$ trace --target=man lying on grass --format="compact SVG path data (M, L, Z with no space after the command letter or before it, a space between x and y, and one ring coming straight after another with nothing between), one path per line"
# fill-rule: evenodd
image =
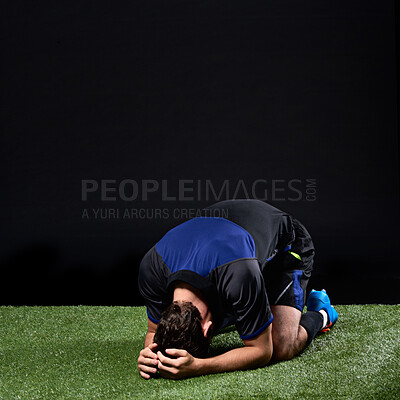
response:
M138 366L141 377L148 379L158 371L162 377L176 379L207 374L261 367L265 366L272 360L288 360L304 349L320 331L325 331L336 322L338 316L325 291L312 291L308 300L306 313L302 313L305 299L306 287L312 271L314 249L310 235L301 223L286 213L266 203L256 200L226 200L205 209L205 216L192 219L179 225L170 231L146 254L141 263L139 274L139 289L147 304L148 328L143 349L138 357ZM206 358L212 334L233 323L245 345L214 357ZM224 215L223 219L211 215Z

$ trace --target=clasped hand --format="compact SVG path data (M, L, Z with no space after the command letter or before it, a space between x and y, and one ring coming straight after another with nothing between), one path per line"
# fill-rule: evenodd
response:
M175 358L172 358L165 356L159 351L157 352L158 360L158 370L161 376L165 378L174 379L181 379L196 375L197 369L196 363L198 359L195 358L191 355L185 350L179 349L168 349L164 351L168 355Z
M157 344L153 343L141 351L138 360L138 366L140 374L143 378L148 379L154 374L158 371L162 377L176 380L185 378L196 375L196 372L198 372L197 359L189 354L186 350L178 349L168 349L165 351L166 355L164 355L159 351L156 352ZM169 356L174 358L167 357Z

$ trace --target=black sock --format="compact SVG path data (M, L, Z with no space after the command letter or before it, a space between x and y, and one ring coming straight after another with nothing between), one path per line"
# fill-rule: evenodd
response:
M307 331L308 337L305 348L309 345L316 335L322 328L323 322L323 318L322 314L316 311L309 311L303 314L302 315L300 321L300 325Z

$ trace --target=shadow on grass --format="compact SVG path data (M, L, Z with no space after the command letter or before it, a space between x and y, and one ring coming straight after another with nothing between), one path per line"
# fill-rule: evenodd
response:
M244 345L239 336L234 325L224 328L215 335L212 340L209 352L209 357L213 357L219 355L236 348L245 346Z
M215 336L219 336L219 335L232 332L236 331L236 327L233 325L229 326L228 326L224 328L215 334Z

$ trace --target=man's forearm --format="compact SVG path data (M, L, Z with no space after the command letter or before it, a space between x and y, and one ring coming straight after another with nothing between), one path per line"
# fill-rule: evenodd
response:
M147 332L144 343L144 348L145 348L151 344L153 342L153 338L155 334L154 332Z
M198 363L198 375L202 375L216 373L256 368L266 366L271 358L272 352L267 352L257 347L247 347L236 348L218 356L204 359L196 359L196 363Z

